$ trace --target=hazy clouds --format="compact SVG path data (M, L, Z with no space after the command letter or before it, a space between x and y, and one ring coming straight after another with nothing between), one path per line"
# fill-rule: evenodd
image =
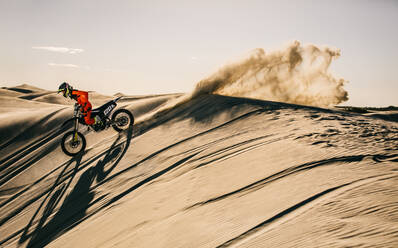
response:
M48 63L49 66L62 67L77 68L79 68L79 66L74 64L62 64L52 63Z
M32 49L43 50L53 52L61 53L72 54L76 54L84 52L84 50L83 49L75 48L60 47L46 46L34 46L36 47L32 47Z

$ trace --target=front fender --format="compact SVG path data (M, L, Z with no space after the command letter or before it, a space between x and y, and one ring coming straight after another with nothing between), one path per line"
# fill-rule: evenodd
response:
M78 119L78 117L74 117L72 118L71 118L65 121L61 126L61 127L65 127L63 126L67 125L70 121L73 125L73 121L77 119Z
M78 117L74 117L72 118L71 118L67 120L63 123L62 123L61 127L63 127L69 123L70 121L73 125L73 123L77 118L81 124L82 122L82 120Z

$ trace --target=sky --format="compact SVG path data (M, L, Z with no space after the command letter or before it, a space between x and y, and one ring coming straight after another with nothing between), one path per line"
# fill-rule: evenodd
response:
M185 92L190 92L196 83L210 75L222 66L241 57L257 47L267 51L279 49L296 40L321 46L325 45L341 49L341 57L333 62L329 72L348 81L345 87L351 99L341 105L368 106L398 106L398 27L398 0L333 0L270 1L262 0L203 0L199 1L155 0L0 0L0 86L13 86L25 83L49 90L56 90L63 81L70 82L75 88L95 91L109 95L121 92L132 95Z

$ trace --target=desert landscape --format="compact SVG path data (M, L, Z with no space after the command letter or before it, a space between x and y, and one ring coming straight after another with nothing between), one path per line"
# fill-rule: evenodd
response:
M333 107L325 108L204 92L192 95L176 94L138 96L116 95L123 96L117 107L129 109L136 117L136 124L126 132L118 133L111 128L98 133L81 129L87 139L87 147L84 153L75 157L65 156L60 147L60 139L66 130L60 125L73 114L73 101L65 99L55 92L24 84L13 87L3 87L0 91L0 165L0 247L338 247L398 247L398 151L398 112L395 108L371 110ZM115 97L89 92L93 106L98 106Z
M0 248L204 248L227 247L290 248L398 248L398 66L398 35L394 23L398 23L398 0L373 1L255 0L248 1L76 0L0 1ZM84 119L80 112L91 111L91 115Z

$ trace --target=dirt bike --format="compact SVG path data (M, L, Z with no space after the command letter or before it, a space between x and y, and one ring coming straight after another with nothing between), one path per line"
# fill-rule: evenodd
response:
M133 126L134 122L134 118L133 114L129 111L125 109L119 109L113 112L116 106L117 106L116 102L122 97L119 97L106 103L98 108L92 110L91 115L92 118L100 118L101 122L90 126L85 123L84 117L81 111L81 107L77 104L75 104L74 109L74 114L72 118L64 122L63 126L73 120L73 130L66 133L63 137L61 142L61 146L64 153L70 156L74 156L85 150L86 144L86 140L83 134L78 131L79 125L80 124L87 126L97 132L104 130L112 126L115 131L121 132L128 129ZM109 117L113 111L111 119Z

